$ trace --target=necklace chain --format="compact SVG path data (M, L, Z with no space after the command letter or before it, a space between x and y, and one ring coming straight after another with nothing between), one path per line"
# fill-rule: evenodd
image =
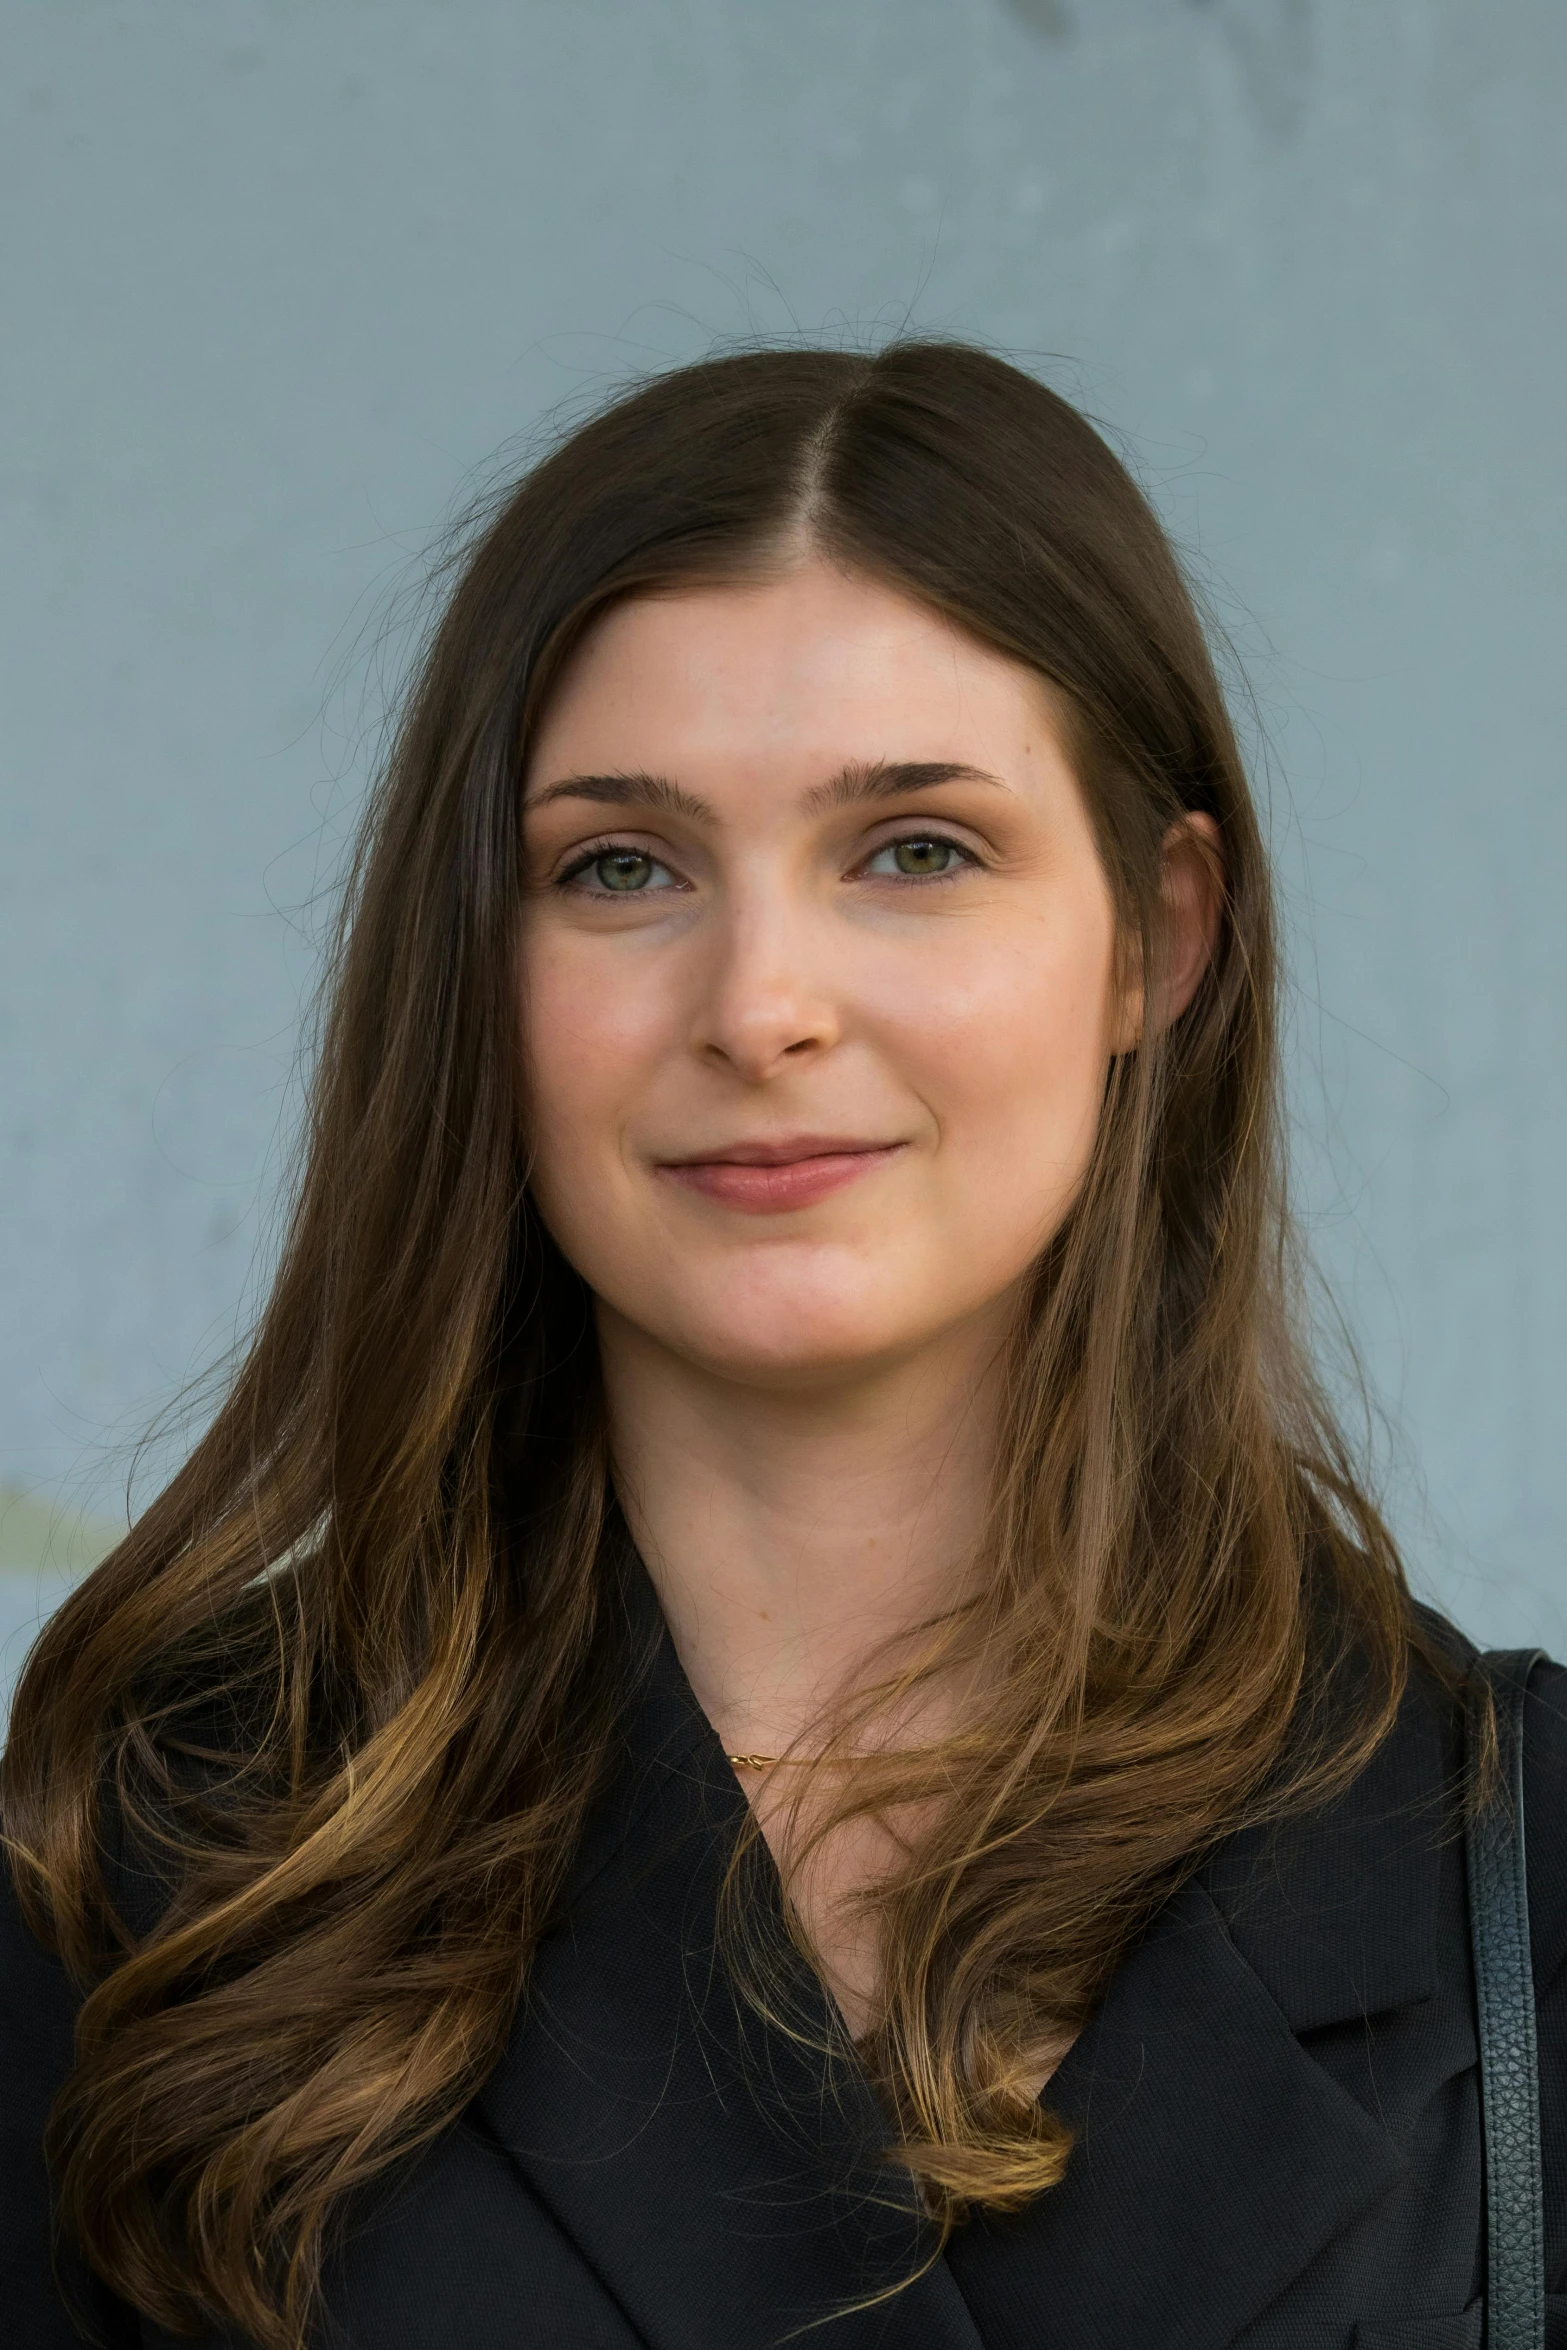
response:
M891 1759L911 1759L922 1750L913 1750L906 1755L896 1750L875 1750L869 1753L822 1757L812 1756L783 1756L752 1753L726 1753L726 1759L734 1769L755 1771L779 1767L804 1768L822 1760L844 1764Z

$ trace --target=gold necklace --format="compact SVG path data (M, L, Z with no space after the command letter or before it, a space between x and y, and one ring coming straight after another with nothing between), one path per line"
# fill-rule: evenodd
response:
M763 1770L775 1767L808 1767L819 1762L835 1763L841 1766L876 1759L910 1760L922 1751L876 1750L870 1753L835 1756L778 1756L750 1753L726 1753L726 1760L737 1770Z

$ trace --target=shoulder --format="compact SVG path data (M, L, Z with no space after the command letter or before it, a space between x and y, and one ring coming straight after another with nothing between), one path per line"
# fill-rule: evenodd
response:
M52 2097L74 2065L76 2018L86 1994L57 1955L39 1940L28 1921L18 1889L19 1864L12 1848L0 1843L0 2045L8 2094L0 2103L4 2126L13 2126L23 2105L40 2123ZM153 1802L130 1821L122 1810L111 1773L104 1772L97 1814L97 1855L105 1917L102 1945L92 1971L94 1981L112 1971L121 1953L155 1933L179 1886L170 1858L175 1842L162 1831L178 1824L173 1810ZM208 1731L205 1715L194 1723L196 1732Z
M87 1991L33 1931L19 1897L15 1856L0 1843L0 2305L6 2310L7 2339L27 2343L30 2350L79 2350L82 2339L96 2339L107 2350L129 2350L145 2338L134 2311L91 2271L69 2238L58 2228L44 2145L52 2108L75 2068L78 2019ZM126 1833L107 1793L100 1818L100 1855L107 1899L134 1941L153 1931L175 1888L157 1853Z
M1553 2293L1567 2292L1567 2068L1567 1667L1549 1660L1534 1670L1526 1697L1523 1734L1524 1836L1531 1947L1537 2006L1537 2053L1542 2157L1546 2191L1546 2247L1548 2280Z
M1462 1832L1464 1771L1463 1681L1477 1650L1453 1625L1422 1608L1397 1717L1352 1781L1322 1803L1228 1838L1205 1867L1205 1877L1235 1938L1298 2030L1430 1998L1443 1984L1467 2001L1469 1933ZM1559 1978L1567 2006L1567 1670L1546 1662L1532 1676L1525 1725L1526 1855L1536 1981L1541 1990Z
M1523 1728L1524 1842L1532 1954L1536 1983L1542 1988L1567 1966L1567 1666L1545 1656L1531 1674L1526 1695ZM1451 1755L1461 1754L1461 1730L1454 1696L1416 1657L1401 1713L1401 1724L1415 1712L1437 1723L1439 1736ZM1416 1612L1424 1640L1465 1674L1479 1652L1475 1644L1446 1618L1423 1606Z
M20 2128L41 2133L43 2117L73 2063L74 2029L79 1996L58 1959L40 1944L26 1921L18 1895L10 1854L0 1855L0 2041L7 2095L0 2099L0 2144L9 2158ZM12 2165L7 2158L0 2182L0 2198L6 2194L12 2182Z
M1567 1967L1567 1666L1548 1659L1532 1675L1526 1700L1524 1730L1525 1850L1533 1958L1537 1983L1548 1985Z
M37 2350L66 2350L83 2339L58 2290L57 2273L69 2275L73 2306L92 2321L101 2343L127 2346L140 2339L132 2313L56 2244L43 2141L50 2108L72 2069L79 1994L60 1963L35 1937L23 1916L8 1855L0 1852L0 2133L0 2289L13 2339Z

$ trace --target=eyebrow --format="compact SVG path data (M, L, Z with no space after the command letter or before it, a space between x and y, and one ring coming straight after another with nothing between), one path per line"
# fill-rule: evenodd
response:
M1000 778L962 762L940 761L849 762L835 777L807 793L804 803L807 812L814 814L876 800L894 797L955 782L976 782L1002 789L1008 788Z
M972 782L1007 790L1001 778L959 761L879 761L847 763L834 777L806 792L803 811L815 815L868 802L897 797L955 782ZM700 823L714 823L719 819L711 804L664 777L641 770L565 776L529 797L527 806L537 808L567 797L599 804L641 806Z

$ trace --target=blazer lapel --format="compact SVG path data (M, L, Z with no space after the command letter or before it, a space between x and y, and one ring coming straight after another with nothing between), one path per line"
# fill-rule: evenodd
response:
M1075 2124L1079 2138L1062 2185L1013 2220L978 2219L957 2237L947 2255L989 2350L1035 2350L1047 2314L1051 2350L1124 2350L1127 2343L1155 2340L1170 2350L1220 2350L1272 2301L1323 2244L1393 2186L1405 2167L1390 2139L1299 2045L1288 2020L1235 1946L1208 1892L1194 1883L1175 1895L1118 1973L1096 2018L1071 2050L1046 2091L1051 2107Z
M1296 2035L1426 2001L1437 1991L1438 1907L1448 1772L1436 1710L1414 1689L1391 1736L1346 1795L1318 1812L1228 1840L1197 1879L1175 1894L1119 1969L1097 2014L1046 2088L1046 2098L1079 2132L1063 2184L1013 2220L978 2219L956 2237L947 2256L989 2350L1110 2350L1153 2339L1170 2350L1223 2350L1288 2287L1319 2252L1405 2176L1405 2156L1377 2119L1318 2063Z
M713 1936L722 1880L746 1802L664 1636L629 1735L627 1762L585 1840L561 1930L540 1949L506 2054L477 2101L491 2129L653 2350L761 2350L805 2328L836 2350L980 2350L979 2338L944 2263L936 2260L910 2188L879 2159L886 2123L853 2061L823 2064L835 2021L810 1969L792 1963L789 2029L762 2025L732 1988ZM753 1915L787 1952L775 1878L761 1850Z

